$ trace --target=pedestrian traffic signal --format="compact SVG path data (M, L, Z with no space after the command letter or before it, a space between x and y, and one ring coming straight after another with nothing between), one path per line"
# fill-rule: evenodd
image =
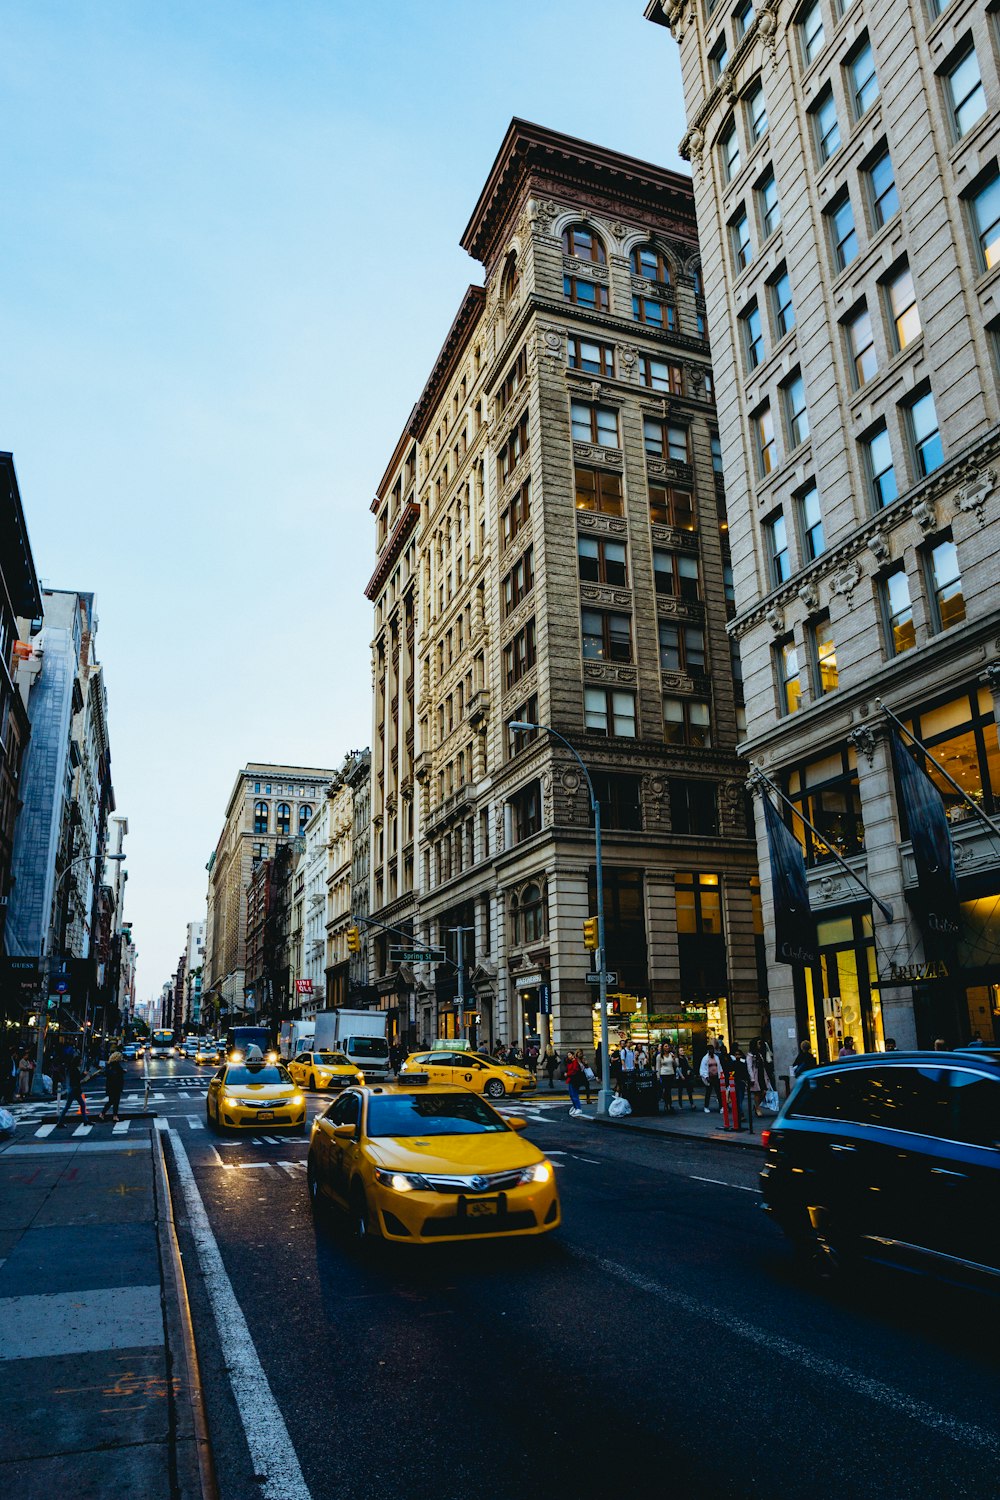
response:
M599 945L598 928L598 917L590 916L584 920L583 925L584 944L585 948L591 951L596 951Z
M360 933L357 926L352 926L347 929L347 948L350 953L359 953L361 948Z

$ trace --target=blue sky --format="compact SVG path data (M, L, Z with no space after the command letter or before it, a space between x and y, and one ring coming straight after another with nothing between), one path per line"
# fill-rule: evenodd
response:
M370 611L362 591L373 567L372 493L466 287L482 276L457 243L513 114L674 168L684 126L676 44L642 18L643 0L522 0L363 4L332 0L95 3L91 0L8 0L0 59L4 125L0 138L5 230L0 248L0 447L13 451L38 571L45 584L97 593L98 650L107 670L117 808L130 818L128 908L140 950L139 997L157 993L183 946L185 922L204 915L206 870L237 769L250 758L335 767L347 749L370 742Z

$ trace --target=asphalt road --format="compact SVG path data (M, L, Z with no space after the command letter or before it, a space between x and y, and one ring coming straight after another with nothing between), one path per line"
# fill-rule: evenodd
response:
M719 1497L993 1497L1000 1454L1000 1302L873 1267L843 1289L814 1284L799 1273L781 1236L757 1206L758 1153L732 1146L641 1138L567 1117L566 1106L536 1107L527 1134L558 1163L564 1228L545 1242L361 1254L330 1224L315 1226L304 1189L306 1144L296 1137L220 1139L200 1127L207 1074L182 1061L150 1064L162 1126L170 1129L172 1187L194 1314L221 1500L362 1500L394 1494L413 1500L637 1494ZM213 1244L236 1301L221 1321L211 1302Z

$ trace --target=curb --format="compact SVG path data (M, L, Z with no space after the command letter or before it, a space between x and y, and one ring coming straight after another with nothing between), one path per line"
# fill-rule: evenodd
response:
M740 1132L722 1133L707 1135L679 1130L669 1131L649 1125L632 1124L594 1116L590 1117L595 1124L660 1139L682 1139L686 1141L696 1141L708 1144L729 1145L752 1149L763 1149L759 1135L751 1136Z
M164 1148L162 1131L153 1131L153 1147L157 1205L157 1225L164 1289L164 1313L168 1336L168 1355L177 1372L174 1400L186 1398L189 1417L188 1434L175 1433L176 1486L179 1500L218 1500L219 1495L208 1429L207 1417L189 1299L181 1254L178 1242Z

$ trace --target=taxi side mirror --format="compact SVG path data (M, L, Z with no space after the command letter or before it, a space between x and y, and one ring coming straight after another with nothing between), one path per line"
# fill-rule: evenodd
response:
M519 1132L526 1129L528 1123L526 1119L522 1117L508 1117L506 1122L510 1129Z
M335 1138L344 1140L351 1139L355 1136L356 1127L352 1124L340 1124L332 1126L332 1133Z

